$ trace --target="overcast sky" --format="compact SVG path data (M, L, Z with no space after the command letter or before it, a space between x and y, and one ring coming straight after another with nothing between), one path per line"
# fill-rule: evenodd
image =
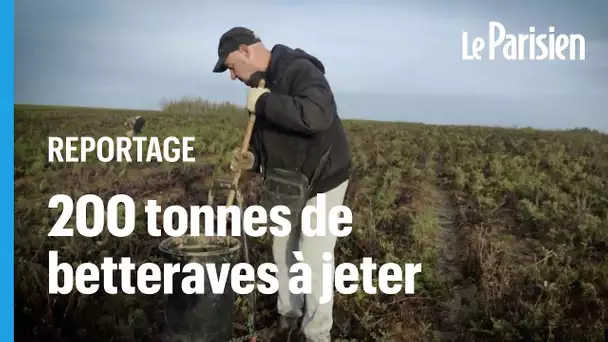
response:
M335 91L341 117L434 123L564 128L584 126L608 132L608 1L590 0L582 2L557 0L522 1L454 0L415 1L230 1L223 4L199 0L162 1L156 0L20 0L15 2L15 102L128 108L157 109L162 98L176 99L185 96L198 96L211 100L245 104L246 89L239 81L230 81L229 74L212 74L219 36L232 26L245 26L255 30L269 48L278 43L301 48L319 58L326 66L328 78ZM487 37L489 20L501 21L511 33L525 33L532 24L538 32L548 32L548 25L555 25L557 33L580 33L586 37L586 61L461 61L461 36L463 30Z

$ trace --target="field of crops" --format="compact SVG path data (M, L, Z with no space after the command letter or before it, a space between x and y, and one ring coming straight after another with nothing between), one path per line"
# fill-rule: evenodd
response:
M337 262L360 263L363 257L371 257L377 262L422 263L422 272L416 276L416 294L357 294L336 296L333 337L361 341L491 341L527 340L532 341L602 341L608 327L608 135L586 131L545 132L528 129L435 126L418 124L346 121L355 163L346 203L353 211L353 234L339 240L336 252ZM229 106L208 106L203 113L176 107L166 112L141 112L97 109L15 106L15 305L17 341L155 341L163 323L162 297L138 294L48 295L48 250L58 250L61 260L73 261L73 266L85 262L100 263L103 256L131 256L135 262L158 261L156 248L160 238L150 237L144 227L125 240L106 234L99 238L51 238L47 236L60 211L47 208L49 197L62 192L75 198L89 192L107 199L117 193L125 193L141 202L155 197L161 206L205 204L210 179L227 174L228 150L239 146L246 122L245 112ZM143 136L195 136L195 164L119 163L47 163L47 136L114 136L125 134L124 120L133 115L144 115L147 120ZM274 298L270 295L258 304L258 329L272 323ZM272 262L269 237L263 237L253 247L254 263ZM241 181L247 204L256 204L258 177L246 174ZM245 335L246 298L238 298L236 310L235 336Z

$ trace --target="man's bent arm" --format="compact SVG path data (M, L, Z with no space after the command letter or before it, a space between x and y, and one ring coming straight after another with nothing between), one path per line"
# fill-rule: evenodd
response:
M260 169L261 163L261 152L259 146L257 146L256 141L252 139L252 140L249 147L249 151L253 153L254 157L254 163L251 169L252 172L256 172L258 173L262 170Z
M292 67L296 67L294 78L296 83L294 92L296 96L291 96L273 93L267 93L262 95L256 104L256 112L261 114L270 121L280 126L305 134L313 134L327 129L333 123L333 115L330 109L332 105L332 94L328 84L323 74L312 63L307 60L300 60Z

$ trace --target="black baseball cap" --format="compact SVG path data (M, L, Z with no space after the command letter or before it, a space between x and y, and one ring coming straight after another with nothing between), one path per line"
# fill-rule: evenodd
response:
M234 51L238 50L240 45L251 45L261 41L253 31L244 27L234 27L223 34L220 38L218 46L218 60L213 70L216 73L221 73L227 70L225 63L227 56Z

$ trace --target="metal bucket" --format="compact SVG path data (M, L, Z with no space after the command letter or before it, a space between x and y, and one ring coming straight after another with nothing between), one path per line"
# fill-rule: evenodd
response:
M204 294L184 294L180 285L185 277L193 274L181 272L173 274L173 293L165 296L165 331L162 341L167 342L224 342L232 340L233 330L233 311L235 296L228 279L223 293L215 294L212 291L207 271L204 271ZM160 243L159 248L168 263L179 263L182 268L186 263L216 264L219 273L222 264L229 263L232 267L238 258L242 242L237 237L205 237L184 236L167 238Z

